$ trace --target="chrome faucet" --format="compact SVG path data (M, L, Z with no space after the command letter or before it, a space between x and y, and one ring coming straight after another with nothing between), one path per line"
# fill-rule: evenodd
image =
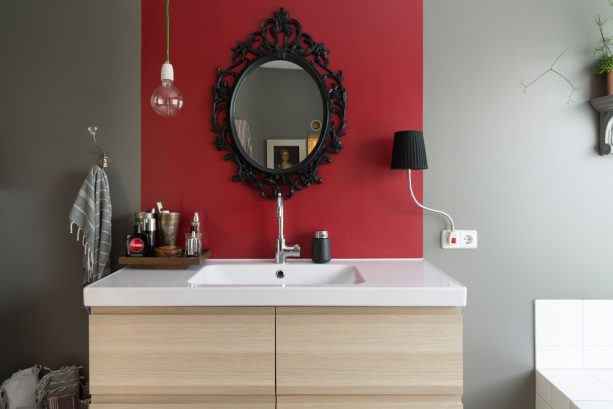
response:
M284 232L284 223L283 200L280 192L277 196L277 205L276 207L278 223L278 236L276 242L276 253L275 262L278 264L285 264L286 258L289 257L300 257L300 245L287 246L285 241Z

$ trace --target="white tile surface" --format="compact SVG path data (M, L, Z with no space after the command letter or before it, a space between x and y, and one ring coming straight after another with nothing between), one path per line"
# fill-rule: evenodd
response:
M613 346L613 300L584 300L584 344L591 346Z
M583 304L582 300L535 300L535 342L536 346L579 346L583 344Z
M552 409L570 409L570 399L554 386L553 388L552 386L552 403L551 405Z
M536 346L536 368L541 369L576 369L583 368L583 348L580 346Z
M590 369L606 369L613 368L613 346L605 346L601 347L591 346L585 346L584 349L584 364L585 368Z
M613 409L613 300L537 300L535 304L535 345L537 372L536 377L536 409L606 409Z
M613 409L613 402L601 401L576 401L571 405L572 409Z
M568 370L556 369L547 369L541 371L542 375L552 384L552 403L555 399L554 397L556 389L560 391L572 401L585 401L589 400L600 401L609 401L613 402L613 390L607 387L595 377L583 369ZM555 409L555 405L551 405Z
M536 373L536 390L537 396L540 396L549 406L551 403L551 384L538 370Z
M591 369L587 371L602 383L609 388L613 390L613 369Z
M549 403L545 402L537 393L536 398L535 409L553 409L547 404Z

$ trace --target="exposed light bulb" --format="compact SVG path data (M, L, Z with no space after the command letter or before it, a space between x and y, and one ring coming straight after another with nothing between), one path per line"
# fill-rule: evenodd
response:
M176 115L180 111L183 106L183 97L181 93L173 84L174 74L172 65L168 62L163 64L161 72L161 85L153 91L150 101L151 106L154 112L163 117L171 117Z

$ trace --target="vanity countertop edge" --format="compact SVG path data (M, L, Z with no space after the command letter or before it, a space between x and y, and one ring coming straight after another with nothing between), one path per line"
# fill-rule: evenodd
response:
M268 285L259 286L241 285L217 286L191 286L187 281L205 266L244 263L269 263L274 270L276 265L269 260L229 259L209 259L201 266L192 266L184 270L158 270L123 268L84 288L84 306L89 307L122 306L300 306L439 307L466 307L467 288L424 259L405 259L334 259L329 263L348 264L356 266L364 278L364 283L349 285L274 286ZM305 259L288 261L288 264L311 262Z

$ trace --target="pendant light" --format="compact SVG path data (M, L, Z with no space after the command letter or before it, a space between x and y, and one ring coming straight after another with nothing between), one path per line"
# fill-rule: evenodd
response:
M174 116L180 111L183 106L183 97L180 91L173 85L174 77L173 67L170 63L170 29L169 6L170 0L166 0L166 60L161 69L161 85L153 91L150 101L153 111L163 117L170 117Z

